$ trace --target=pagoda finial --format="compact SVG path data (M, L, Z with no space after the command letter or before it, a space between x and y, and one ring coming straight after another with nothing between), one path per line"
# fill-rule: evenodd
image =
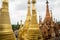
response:
M28 25L31 18L30 6L30 0L28 0L28 7L27 16L25 22L24 26L25 25L27 24L25 23L28 23Z
M20 28L22 28L22 18L20 21Z
M22 25L22 20L20 20L20 21Z
M46 0L46 4L50 3L48 1L48 0Z
M37 23L37 17L36 19L37 15L35 5L36 0L32 0L32 19L31 17L32 22ZM34 19L34 20L33 21L33 19Z
M52 10L50 10L51 14L51 18L52 16Z
M25 24L28 23L28 25L31 18L30 6L30 0L28 0L28 10L26 19Z
M46 2L46 15L44 21L46 21L50 19L51 18L50 15L48 3L48 0Z
M31 16L30 11L30 0L28 0L28 9L27 16Z
M47 6L46 4L46 16L50 16L49 10L48 1L48 0L46 2Z

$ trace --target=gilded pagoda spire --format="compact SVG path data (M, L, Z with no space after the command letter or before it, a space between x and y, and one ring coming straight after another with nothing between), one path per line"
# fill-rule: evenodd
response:
M38 24L37 21L37 14L35 6L36 0L32 0L32 12L31 23L33 24L35 24L33 23Z
M29 27L28 26L30 22L31 17L30 8L30 0L28 0L28 10L27 14L26 19L23 26L25 27Z
M49 21L51 17L50 15L49 8L48 4L49 4L48 0L46 2L46 15L44 21Z
M20 28L22 28L23 27L22 20L20 20Z
M25 26L22 28L27 28L29 26L31 17L30 8L30 0L28 0L28 10L26 19L23 26Z
M28 9L27 16L25 21L24 26L27 26L30 22L31 17L30 6L30 0L28 0Z
M46 2L46 17L50 17L49 9L48 2L49 4L48 0Z
M26 19L22 28L20 28L18 35L19 35L18 38L20 40L24 40L22 39L26 40L28 39L24 36L27 36L25 35L27 32L27 30L29 26L31 18L30 7L30 0L28 0L28 10L27 14ZM23 37L22 38L22 36L23 36Z
M36 0L32 0L32 14L30 23L29 27L27 31L27 37L28 39L26 40L43 40L42 36L41 31L39 28L39 26L37 22L37 16L35 6Z
M15 38L14 34L12 30L12 27L10 23L10 19L8 9L8 0L2 0L3 2L2 7L0 11L1 11L0 20L0 40L15 40Z

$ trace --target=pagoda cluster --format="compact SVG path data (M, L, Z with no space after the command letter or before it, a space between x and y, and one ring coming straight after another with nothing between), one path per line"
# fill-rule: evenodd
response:
M42 23L42 19L40 15L39 18L39 26L42 32L42 33L44 40L51 39L52 38L59 37L60 35L60 34L59 31L60 33L59 29L60 31L59 26L57 23L57 20L56 19L52 17L52 10L49 10L49 7L48 2L49 4L48 0L46 2L46 14L44 19Z
M59 31L60 30L58 24L56 22L58 21L56 20L52 17L52 10L49 9L49 5L48 4L49 3L48 0L46 1L46 14L44 19L42 23L42 18L39 16L39 24L37 23L37 13L36 14L35 3L36 3L36 0L32 0L32 16L30 11L30 8L31 8L30 6L30 0L28 0L28 13L27 13L27 16L24 24L23 24L23 27L21 23L21 25L19 30L19 35L21 35L21 36L17 37L21 39L24 39L24 40L48 40L57 37L60 35ZM36 36L36 33L39 33L39 30L38 31L36 31L39 28L40 29L40 37L39 36ZM35 30L35 34L33 30ZM32 34L32 31L34 34ZM32 29L34 29L32 30ZM28 34L30 34L28 35ZM22 36L23 35L23 37ZM25 38L25 37L27 37ZM22 23L22 22L21 22Z
M37 14L35 6L36 0L32 0L32 2L30 0L28 0L28 9L26 19L23 25L22 23L22 19L21 22L19 30L15 31L15 33L13 32L12 27L10 21L9 13L8 8L8 0L1 0L3 1L2 6L2 8L0 8L0 40L49 40L56 37L59 37L60 33L60 30L58 25L55 20L54 18L53 20L52 14L52 10L49 10L49 7L48 2L49 4L48 0L46 2L46 14L44 19L42 23L42 19L39 15L39 23L38 25L37 18ZM31 2L32 4L32 9L30 9L31 7L30 8ZM16 33L16 38L15 36ZM32 14L31 12L32 10ZM18 24L18 26L19 26L19 25Z

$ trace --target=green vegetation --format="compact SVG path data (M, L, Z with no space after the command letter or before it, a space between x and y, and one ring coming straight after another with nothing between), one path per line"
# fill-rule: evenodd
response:
M20 27L20 25L12 25L13 32L14 30L18 30Z

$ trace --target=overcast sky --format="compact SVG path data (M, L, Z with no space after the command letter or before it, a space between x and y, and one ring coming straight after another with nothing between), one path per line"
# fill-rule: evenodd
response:
M19 23L22 18L23 24L26 18L26 15L28 10L27 9L27 4L28 0L9 0L9 12L10 14L11 24L17 24L18 21ZM60 21L60 0L49 0L49 5L50 11L52 9L53 14L53 18L57 19L57 21ZM36 0L36 7L35 5L37 13L37 19L39 15L44 19L45 15L45 10L46 12L45 8L46 10L46 0ZM0 0L0 4L3 2Z

